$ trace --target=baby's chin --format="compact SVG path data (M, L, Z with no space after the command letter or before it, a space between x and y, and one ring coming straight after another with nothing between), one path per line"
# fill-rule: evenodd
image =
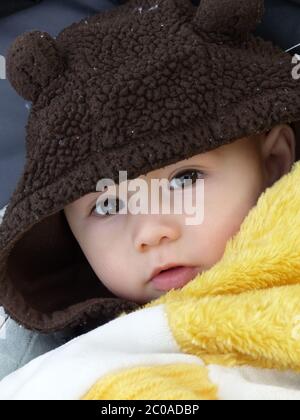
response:
M147 304L159 298L168 292L159 291L154 289L150 283L146 286L145 294L142 296L137 298L137 296L134 301L137 303L142 305Z
M145 288L146 288L145 292L145 296L142 298L141 298L140 302L136 302L139 303L146 304L151 302L167 294L170 290L163 291L161 290L157 290L151 282L148 282L148 283Z
M145 286L143 291L142 292L139 296L132 296L130 300L134 301L136 303L141 305L145 305L159 298L167 293L167 292L156 290L151 283L152 282L148 282Z
M142 305L145 305L163 296L173 289L167 290L158 290L154 285L152 281L148 281L141 286L140 290L136 290L135 294L124 293L121 291L113 290L111 287L110 290L116 297ZM203 271L203 267L199 268L195 268L195 272L201 273ZM194 273L193 277L187 284L193 281L197 274Z
M148 283L144 285L142 289L140 291L133 294L128 293L123 293L122 291L118 290L112 288L107 285L106 286L111 293L117 298L136 303L142 305L144 305L160 297L165 293L155 290L150 283L149 281Z

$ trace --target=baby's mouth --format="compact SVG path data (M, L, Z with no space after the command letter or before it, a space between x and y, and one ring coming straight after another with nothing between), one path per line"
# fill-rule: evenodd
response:
M163 271L162 269L159 273L159 269L154 272L154 276L151 278L151 282L157 290L164 291L168 291L172 289L176 289L181 288L195 278L200 271L199 267L189 266L174 266Z

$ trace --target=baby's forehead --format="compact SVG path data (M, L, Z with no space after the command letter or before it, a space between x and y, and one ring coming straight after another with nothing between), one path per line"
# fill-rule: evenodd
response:
M217 160L224 152L222 147L220 147L210 151L194 155L190 158L178 161L173 164L162 167L154 170L145 174L141 175L135 179L142 178L153 178L157 175L157 178L163 178L165 174L166 177L177 168L185 167L189 167L195 165L204 166L208 166L210 164L217 163ZM91 194L97 194L97 192L91 193L84 196L82 198L91 196Z
M223 147L220 147L215 149L205 152L193 155L193 156L187 159L181 160L175 163L158 169L148 173L147 176L161 175L166 174L166 176L175 169L182 167L191 167L194 165L202 166L204 168L217 163L219 159L224 152Z
M215 149L202 153L197 154L187 159L181 160L175 163L155 170L137 178L150 179L168 179L171 173L173 173L180 169L197 167L199 169L208 169L213 166L218 164L219 160L226 151L223 146ZM96 191L84 195L73 203L78 203L79 205L83 205L87 204L95 199L100 195L100 191ZM118 184L114 186L118 189Z

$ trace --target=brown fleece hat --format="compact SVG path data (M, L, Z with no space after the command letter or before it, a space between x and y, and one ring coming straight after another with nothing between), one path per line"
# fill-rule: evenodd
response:
M242 137L266 131L280 123L292 123L300 120L300 81L292 78L292 57L273 44L251 34L263 15L263 0L202 0L198 8L188 0L132 0L113 10L103 12L66 28L54 39L46 33L34 31L19 36L7 53L7 75L17 92L32 103L27 129L26 148L26 162L22 176L9 202L0 231L0 303L15 320L31 329L48 332L79 324L93 318L100 324L114 318L122 312L136 309L140 305L114 297L103 285L91 268L70 230L62 210L68 204L88 193L96 192L96 182L103 178L119 179L119 171L126 170L130 179L224 145Z

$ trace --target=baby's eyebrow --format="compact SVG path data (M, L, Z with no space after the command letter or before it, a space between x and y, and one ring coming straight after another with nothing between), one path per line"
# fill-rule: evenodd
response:
M109 188L103 191L98 191L88 194L85 196L83 197L87 200L86 201L84 205L86 207L88 207L94 204L98 198L104 194L105 192L109 191Z
M196 157L189 160L184 164L177 167L176 170L186 169L187 168L195 166L195 167L199 167L199 169L208 170L215 166L218 162L221 155L222 154L218 154L218 155L215 153L205 157Z
M98 191L100 192L96 192L89 194L88 194L84 197L84 201L83 206L85 208L90 208L97 200L103 193L103 192Z

